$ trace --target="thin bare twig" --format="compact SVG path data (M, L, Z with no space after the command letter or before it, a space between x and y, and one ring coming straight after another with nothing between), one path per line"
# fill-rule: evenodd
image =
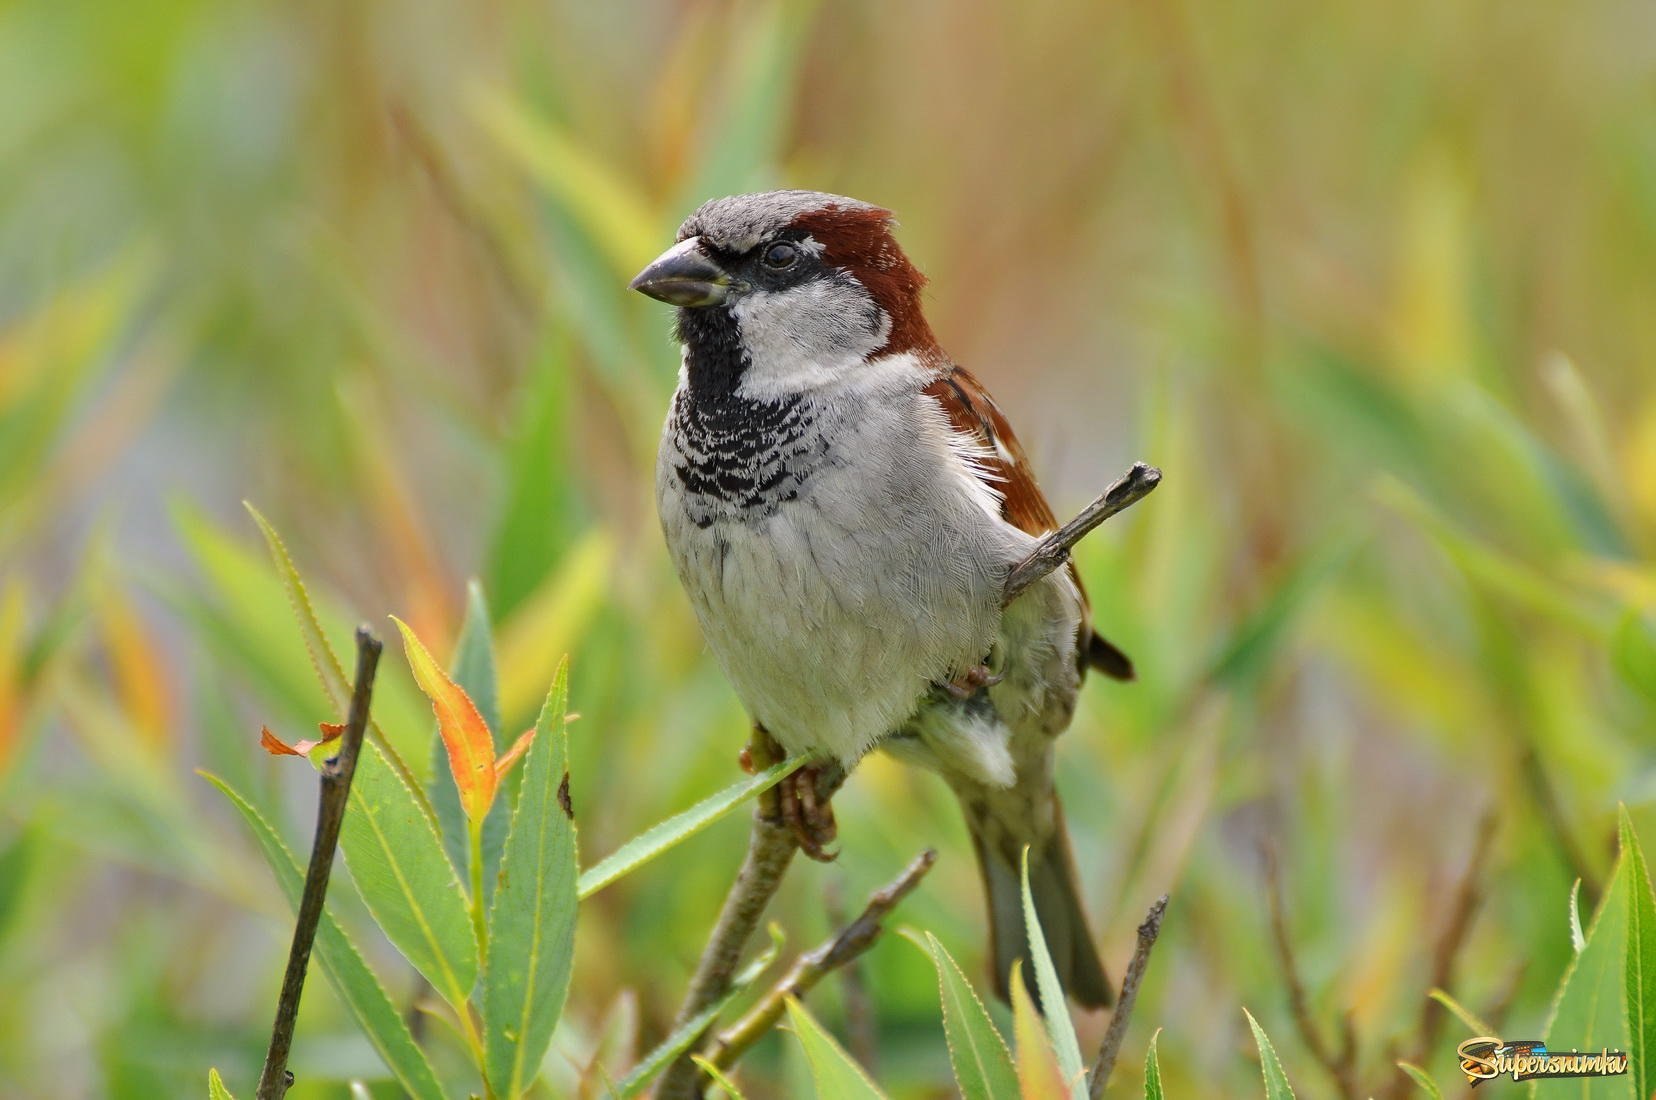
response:
M862 913L832 939L800 957L784 977L762 997L748 1013L728 1029L719 1034L711 1046L710 1062L718 1069L729 1068L784 1015L787 999L802 997L828 974L854 960L871 948L883 930L882 921L908 893L912 891L935 863L938 852L927 848L892 882L871 896Z
M1031 586L1063 565L1075 545L1100 524L1147 496L1160 482L1162 475L1160 469L1138 462L1120 479L1073 518L1058 529L1044 536L1031 552L1008 573L1003 590L1002 607L1008 605Z
M850 960L838 969L844 1007L847 1047L854 1058L873 1078L878 1079L878 1038L874 1006L868 988L861 960ZM830 927L844 927L848 921L843 895L843 883L836 878L825 891L824 906Z
M1272 935L1288 991L1292 1018L1306 1048L1331 1079L1339 1096L1348 1100L1359 1095L1355 1078L1356 1044L1354 1029L1349 1014L1343 1019L1341 1048L1337 1054L1312 1019L1306 994L1299 972L1287 923L1277 852L1273 844L1266 843L1263 847Z
M1127 1031L1140 987L1147 969L1150 954L1159 935L1169 898L1165 893L1152 905L1137 932L1137 945L1124 977L1114 1013L1101 1044L1098 1056L1088 1078L1089 1098L1099 1100L1111 1076Z
M365 625L356 631L357 659L355 683L338 752L321 769L317 825L267 1055L256 1091L257 1100L282 1100L294 1079L287 1067L296 1020L313 944L323 909L338 840L354 772L368 720L374 678L383 645Z
M773 789L760 796L755 808L746 857L731 888L672 1027L683 1026L727 993L741 956L771 898L775 895L798 847L797 837L781 818L778 793ZM698 1040L662 1074L652 1095L658 1100L689 1100L699 1095L702 1071L690 1058L702 1046ZM764 730L756 728L747 748L754 769L766 768L781 759L781 750ZM844 780L845 772L837 766L826 766L820 772L816 791L820 802L826 803Z
M1474 918L1483 899L1481 875L1496 833L1499 817L1492 806L1481 817L1476 830L1470 855L1459 879L1448 913L1434 945L1427 990L1449 990L1453 984L1455 964L1468 938ZM1406 1060L1421 1065L1435 1048L1447 1014L1445 1007L1435 998L1427 996L1423 1007L1418 1037L1412 1053ZM1391 1100L1399 1100L1412 1092L1411 1083L1401 1074L1395 1074L1386 1095Z

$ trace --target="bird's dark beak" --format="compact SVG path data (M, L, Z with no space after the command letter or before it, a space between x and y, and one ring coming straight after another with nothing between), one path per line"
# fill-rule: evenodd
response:
M715 305L724 301L731 285L730 275L703 251L699 238L692 237L679 243L656 259L632 280L629 287L648 296L675 306L693 308Z

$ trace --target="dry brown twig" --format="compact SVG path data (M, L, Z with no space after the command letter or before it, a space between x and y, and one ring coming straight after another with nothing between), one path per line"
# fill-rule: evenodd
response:
M791 969L740 1020L718 1035L709 1048L708 1060L718 1069L727 1069L772 1028L785 1012L787 999L802 997L831 972L851 963L872 947L883 931L882 922L935 864L937 852L926 848L895 880L871 896L862 913L830 940L800 956Z
M1071 551L1084 537L1102 523L1145 497L1159 485L1162 475L1160 470L1138 461L1116 482L1073 518L1056 530L1044 536L1027 557L1010 571L1005 583L1002 605L1007 606L1031 586L1067 562Z
M682 1027L727 993L743 952L799 847L796 834L783 820L777 791L773 788L760 795L755 806L747 853L693 976L673 1026ZM700 1095L703 1072L690 1058L702 1048L699 1039L660 1076L652 1095L659 1100L686 1100ZM754 770L761 770L781 760L781 749L757 726L747 748ZM817 792L819 801L825 805L844 780L845 772L837 766L826 766L819 773Z
M1109 1026L1101 1043L1099 1054L1088 1077L1088 1087L1090 1100L1099 1100L1108 1082L1119 1054L1148 964L1150 954L1159 935L1169 898L1165 893L1151 907L1138 929L1135 952L1124 975L1121 990Z
M1480 873L1487 860L1500 819L1492 806L1481 817L1475 831L1470 854L1457 883L1445 920L1434 943L1427 990L1449 990L1453 984L1457 959L1468 940L1474 919L1483 899ZM1436 1046L1448 1011L1435 997L1425 996L1418 1038L1412 1053L1406 1060L1418 1065L1424 1063ZM1400 1100L1411 1093L1412 1085L1399 1071L1392 1079L1386 1094L1389 1100Z
M382 644L364 625L356 631L357 660L355 681L346 724L336 754L321 767L317 825L267 1055L256 1091L257 1100L282 1100L294 1080L287 1067L296 1019L315 936L324 907L329 880L355 768L368 721L373 684Z
M1314 1059L1327 1073L1340 1097L1350 1100L1358 1095L1356 1079L1356 1037L1350 1013L1342 1018L1340 1048L1336 1053L1312 1019L1307 998L1294 953L1287 922L1278 858L1275 846L1267 842L1263 847L1272 935L1289 994L1291 1015L1302 1040Z

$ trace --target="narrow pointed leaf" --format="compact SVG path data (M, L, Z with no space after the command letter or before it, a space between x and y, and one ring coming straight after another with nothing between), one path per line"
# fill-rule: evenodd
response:
M537 723L537 733L524 759L521 791L506 842L489 921L488 950L482 992L487 1077L498 1094L516 1098L534 1080L567 996L573 956L577 876L575 828L569 800L565 714L567 699L567 663L560 668Z
M1627 811L1624 805L1620 810L1620 843L1623 860L1629 864L1625 985L1625 999L1628 1033L1628 1049L1634 1097L1649 1097L1653 1088L1651 1059L1656 1057L1656 898L1653 894L1647 865Z
M245 507L263 534L291 605L317 676L338 712L342 714L351 691L350 681L326 638L303 581L285 545L271 524L249 503L244 502Z
M1418 1066L1405 1062L1398 1062L1398 1067L1432 1100L1442 1100L1442 1093L1434 1081Z
M1584 946L1571 962L1558 989L1543 1036L1550 1049L1629 1049L1628 1017L1624 1003L1627 975L1630 859L1625 849L1617 861L1597 910L1586 931ZM1581 1096L1626 1096L1625 1079L1583 1079Z
M1164 1096L1157 1047L1160 1029L1152 1034L1146 1054L1144 1073L1144 1100L1163 1100Z
M212 1067L209 1072L208 1084L209 1092L209 1100L234 1100L234 1096L225 1085L217 1069Z
M1009 982L1009 992L1012 1005L1017 1076L1021 1100L1064 1100L1071 1095L1047 1028L1033 1002L1022 974L1021 959L1014 962Z
M579 896L584 899L716 822L750 798L772 787L801 765L804 761L796 759L776 764L713 795L692 807L646 830L582 873L579 880Z
M1017 1093L1018 1080L1011 1054L985 1008L956 962L934 935L926 933L923 942L917 936L914 941L927 950L938 973L945 1034L957 1084L965 1100L993 1099Z
M432 704L462 808L469 820L482 822L493 802L497 786L494 768L494 744L489 728L469 695L447 675L407 624L392 616L403 637L408 662L417 682Z
M325 909L318 929L315 950L323 971L391 1073L415 1100L443 1100L443 1091L421 1048L415 1042L397 1008L331 911ZM303 886L303 873L298 862L271 825L247 800L217 777L203 772L203 777L220 790L248 823L290 903L297 909Z
M699 1055L692 1055L692 1061L704 1071L712 1082L726 1093L730 1100L745 1100L745 1096L737 1086L717 1067L704 1057Z
M630 1100L644 1091L655 1077L687 1050L742 992L776 960L783 945L783 939L778 928L774 924L770 928L772 943L763 953L733 979L730 988L724 996L673 1031L655 1048L643 1057L613 1090L614 1100Z
M490 613L480 585L474 580L468 587L467 609L451 664L450 677L471 698L492 736L494 751L498 752L502 741ZM433 729L430 796L448 854L457 867L468 867L470 844L466 817L454 779L441 729ZM498 758L495 763L497 793L493 805L484 821L482 839L485 906L491 899L509 821L517 781L502 782L505 773Z
M283 590L301 632L313 667L336 713L343 717L352 688L343 666L328 640L304 582L283 542L271 524L250 504L243 502L265 538ZM370 717L369 736L390 764L416 792L422 811L430 816L431 809L423 791L418 788L412 771L385 735L380 720ZM387 699L377 699L376 712L385 713ZM395 693L381 690L376 696L389 696Z
M341 833L341 851L366 905L389 940L457 1011L463 1011L478 973L478 946L458 874L446 854L433 820L422 811L411 788L393 771L373 742L364 742Z
M822 1100L878 1100L884 1096L862 1068L821 1026L796 998L790 997L785 1002L791 1027L807 1058L818 1097Z
M1294 1100L1294 1093L1272 1044L1263 1030L1251 1014L1244 1007L1244 1013L1251 1029L1260 1055L1261 1067L1267 1100Z
M1033 960L1037 990L1046 1012L1044 1019L1065 1080L1078 1095L1085 1095L1085 1072L1073 1023L1068 1011L1067 1003L1038 920L1029 881L1027 846L1024 851L1021 867L1022 902L1028 939Z

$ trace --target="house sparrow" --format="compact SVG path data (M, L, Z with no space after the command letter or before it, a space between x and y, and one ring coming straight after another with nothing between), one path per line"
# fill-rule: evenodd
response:
M659 451L655 490L668 549L709 644L755 722L790 754L834 758L848 767L873 747L938 772L958 796L977 852L987 897L995 981L1003 998L1013 960L1029 957L1018 869L1027 845L1035 909L1068 996L1085 1006L1107 1006L1112 994L1085 920L1054 779L1054 740L1070 723L1083 671L1090 665L1120 680L1133 676L1127 657L1092 632L1087 601L1072 565L1048 575L1002 611L1002 584L1009 570L1057 523L1005 418L976 379L941 350L921 310L922 277L895 242L890 212L859 200L811 191L780 191L710 200L682 223L674 245L636 277L631 288L675 306L683 363ZM832 818L813 804L814 776L805 768L782 798L805 850L820 859Z

